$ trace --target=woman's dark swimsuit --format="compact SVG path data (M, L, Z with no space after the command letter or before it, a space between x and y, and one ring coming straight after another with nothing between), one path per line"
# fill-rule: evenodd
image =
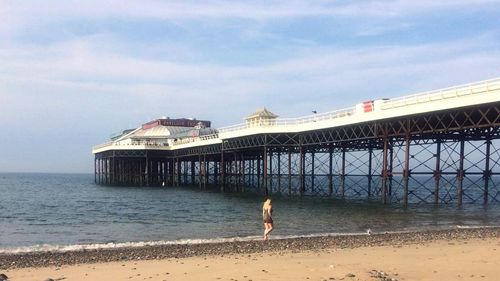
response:
M269 214L269 209L267 209L264 211L263 222L266 223L273 223L273 220L270 213ZM272 214L272 211L271 212Z

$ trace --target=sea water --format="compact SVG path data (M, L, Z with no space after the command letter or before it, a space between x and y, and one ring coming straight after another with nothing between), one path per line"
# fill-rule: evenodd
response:
M48 250L65 250L184 243L206 243L224 241L260 239L263 229L261 218L262 195L247 193L223 193L216 191L199 190L195 187L111 187L95 185L93 174L32 174L0 173L0 253ZM378 202L312 198L283 197L273 196L275 230L272 234L273 238L278 238L335 234L365 234L369 228L374 233L442 229L462 227L485 227L500 226L500 204L483 205L479 204L469 205L459 208L455 205L442 205L438 207L427 204L412 205L407 208L397 205L383 205Z

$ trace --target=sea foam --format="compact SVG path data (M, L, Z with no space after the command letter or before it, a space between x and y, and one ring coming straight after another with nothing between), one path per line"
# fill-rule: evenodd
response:
M63 252L88 250L105 249L128 248L133 248L151 246L174 245L183 245L204 244L221 243L247 241L257 241L262 239L262 236L257 236L236 237L224 238L198 239L189 239L150 241L122 242L97 243L93 244L60 245L41 244L37 245L20 247L15 247L0 249L0 254L14 254L40 252ZM354 232L350 233L321 233L302 235L273 235L272 240L291 239L337 236L367 235L363 232Z

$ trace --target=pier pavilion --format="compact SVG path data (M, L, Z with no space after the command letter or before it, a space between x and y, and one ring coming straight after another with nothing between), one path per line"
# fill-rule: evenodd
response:
M406 205L412 203L456 204L471 203L500 203L500 78L389 99L370 100L348 108L296 118L281 118L264 107L246 118L245 123L223 128L213 129L209 121L163 118L149 122L137 128L125 131L105 143L94 147L96 183L104 185L171 186L195 185L202 189L213 185L225 192L253 191L268 195L273 194L309 196L327 196L341 198L365 198Z

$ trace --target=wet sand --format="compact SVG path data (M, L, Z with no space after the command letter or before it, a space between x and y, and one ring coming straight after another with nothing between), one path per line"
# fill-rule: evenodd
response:
M0 272L6 274L10 280L45 280L49 278L56 280L244 280L423 280L497 280L500 275L500 229L495 228L487 229L468 229L411 233L306 238L278 240L222 243L212 244L159 246L136 248L68 252L64 253L41 253L0 255Z

